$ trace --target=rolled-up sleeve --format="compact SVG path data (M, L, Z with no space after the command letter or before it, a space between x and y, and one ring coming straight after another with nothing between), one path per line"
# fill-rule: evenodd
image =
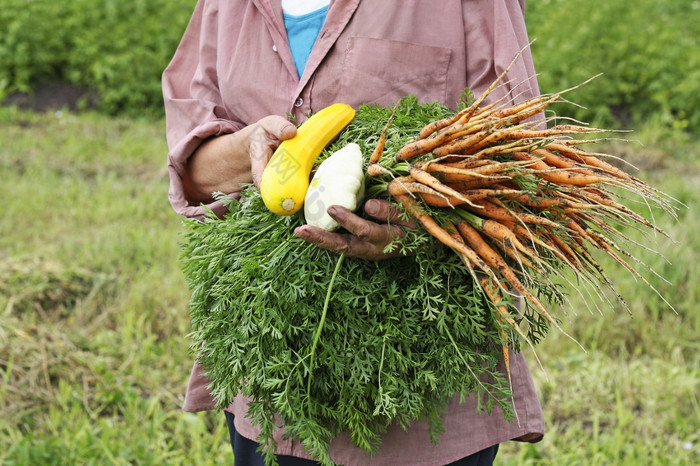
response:
M166 136L168 147L168 169L170 178L169 201L176 212L188 217L200 218L204 215L206 207L221 215L226 210L220 201L215 201L205 206L190 204L186 198L182 181L183 173L189 158L205 139L240 130L245 125L228 111L222 100L216 75L217 55L217 1L200 0L196 6L187 28L171 61L164 71L162 77L162 83L166 120ZM227 193L235 198L239 193Z

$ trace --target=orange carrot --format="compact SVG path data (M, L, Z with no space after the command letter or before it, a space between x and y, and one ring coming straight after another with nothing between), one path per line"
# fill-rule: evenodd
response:
M461 192L476 189L481 189L500 184L503 185L505 181L511 179L504 175L500 176L487 176L489 175L484 176L474 177L470 179L462 179L450 180L448 175L444 175L441 179L444 184L455 190Z
M426 203L428 205L432 207L445 208L453 208L466 203L465 201L452 196L447 196L441 193L436 193L420 192L419 195Z
M557 153L551 151L547 149L536 149L531 152L535 154L542 159L545 163L551 167L567 169L572 169L581 168L579 165L569 158L563 156Z
M536 256L536 252L522 243L513 230L508 229L505 225L493 220L484 220L480 226L480 230L496 241L512 248L514 248L529 256ZM516 227L519 226L524 228L516 223Z
M608 177L597 175L591 172L581 172L586 170L584 169L570 170L554 169L535 157L525 152L514 152L513 157L517 160L528 160L532 162L531 169L544 179L560 185L585 186L599 183L618 184Z
M424 184L416 182L408 177L401 177L393 180L387 184L387 190L391 195L414 194L418 194L431 196L439 198L449 202L450 198Z
M433 154L438 157L450 154L468 153L472 147L478 144L484 140L490 137L492 133L491 130L485 130L472 134L466 135L436 146L432 148Z
M433 207L454 207L465 204L466 201L453 196L448 196L438 192L416 191L411 191L415 193L420 192L420 196L425 200L427 204ZM459 192L466 200L472 201L476 200L504 194L516 191L514 190L475 189L467 190ZM392 193L391 188L388 192Z
M473 222L463 220L456 225L463 235L465 234L461 231L466 228L463 223L467 223L478 231L491 238L494 246L498 248L509 257L523 266L532 269L536 268L530 258L537 260L537 255L535 251L522 244L514 234L498 222L490 220L472 223Z
M473 204L470 200L457 191L442 183L436 178L429 173L414 166L409 169L410 175L416 180L428 186L445 195L454 197L461 200L467 204Z
M492 112L489 116L493 118L508 120L515 123L523 121L541 112L561 97L560 93L549 96L540 96L530 99L511 107Z
M506 269L511 270L499 254L485 241L483 239L476 229L475 229L465 221L461 221L457 225L459 232L464 239L467 245L478 254L478 256L482 259L491 267L505 277Z
M423 167L424 171L432 173L442 173L444 181L466 181L477 178L484 179L498 179L507 180L511 178L509 171L524 165L529 165L528 161L504 162L500 162L490 161L489 163L469 168L462 168L458 163L452 164L433 164L427 163L423 165L415 164L415 168Z
M532 230L521 224L517 224L513 226L512 230L515 235L523 241L537 245L544 249L549 251L558 257L565 259L561 257L559 249L556 244L550 244L551 238L557 235L544 235L540 233L535 234Z
M557 196L555 197L545 197L532 193L524 193L521 191L512 194L506 193L500 194L503 196L525 206L534 208L540 210L550 210L555 208L568 209L588 209L595 208L595 206L591 204L576 202L572 200ZM504 189L504 186L496 185L495 184L494 189Z
M459 241L446 230L449 228L453 231L457 231L453 225L446 226L446 228L441 227L438 223L423 210L417 202L407 194L393 195L395 200L401 204L430 234L442 243L456 251L465 265L472 274L475 275L474 267L485 273L489 276L495 278L494 273L484 261L470 248L463 241Z
M547 148L555 150L563 157L569 158L602 170L619 178L625 180L641 181L620 169L595 156L595 154L588 153L580 149L556 142L558 143L548 143Z
M578 255L574 250L569 243L566 242L563 238L556 234L552 234L547 237L554 243L559 254L561 254L557 256L563 259L572 269L579 271L583 265Z
M449 154L445 156L427 161L418 161L414 163L414 166L429 171L440 171L442 167L448 167L451 169L470 169L498 163L491 160L477 159L470 156L466 156L458 154ZM434 166L439 168L431 168Z
M528 147L543 139L550 138L554 136L566 134L592 132L599 132L603 130L572 125L559 125L551 128L534 130L529 128L536 125L533 123L525 123L515 126L507 127L501 130L494 132L486 138L481 139L480 141L471 145L466 153L473 154L492 144L499 142L508 140L519 141L521 145ZM510 144L516 145L514 142Z
M433 153L438 156L448 153L453 153L472 154L483 148L495 143L509 139L514 139L509 137L514 131L531 127L533 123L527 123L516 126L508 126L504 127L502 121L494 121L488 120L489 125L483 124L484 129L478 132L462 138L456 139L449 143L434 149Z
M478 128L474 128L472 124L464 124L466 125L448 127L435 133L431 137L424 139L418 139L405 145L396 152L395 159L401 161L406 160L429 153L438 147L464 135L472 132L478 130ZM447 155L443 153L442 155Z
M511 108L505 109L498 112L493 112L492 116L496 118L506 119L516 123L523 121L541 112L553 103L558 101L564 93L574 90L584 85L597 77L597 75L583 82L570 88L548 96L539 96L528 100Z
M631 219L662 234L667 235L665 232L651 222L627 207L617 202L611 197L604 193L599 191L586 190L584 193L581 193L583 198L606 207L607 208L617 212L622 213Z
M578 236L581 240L586 241L591 244L595 246L596 242L588 233L584 227L585 223L577 221L576 217L570 216L571 220L566 226L570 229L576 234L574 237Z
M421 129L418 136L419 139L424 139L431 135L437 131L441 130L453 124L458 121L461 117L467 113L469 109L467 107L461 111L442 119L434 121L428 124Z
M463 207L483 217L487 217L494 220L501 221L514 221L517 223L527 223L550 226L556 228L561 228L561 225L547 218L525 212L513 211L495 203L498 200L492 199L477 199L472 202L475 206L465 205Z
M395 115L397 107L394 106L393 110L388 120L380 134L380 136L377 145L374 150L370 157L369 162L370 165L378 162L384 149L386 140L386 134Z
M537 308L538 312L561 332L576 342L576 341L561 328L559 324L536 297L523 285L503 258L486 243L476 230L470 227L460 231L463 237L467 234L465 238L466 243L490 266L499 272L514 290L518 292Z
M602 129L576 125L562 124L548 128L535 130L523 129L511 132L511 137L514 139L544 139L556 136L571 134L582 134L597 133L607 131Z
M506 372L512 388L512 382L510 368L509 339L503 327L503 323L508 324L526 340L527 339L517 322L510 316L505 305L499 304L501 300L497 287L491 284L486 276L480 275L479 280L482 289L488 298L494 305L494 307L497 312L497 318L499 329L499 334L502 341L502 350Z
M510 154L514 152L530 150L533 146L533 143L520 140L516 140L509 143L499 144L493 146L481 148L477 147L475 152L471 152L471 155L479 159L501 155Z
M392 175L392 172L388 169L378 163L372 163L368 165L367 170L367 174L372 177L380 176L381 175L385 174Z

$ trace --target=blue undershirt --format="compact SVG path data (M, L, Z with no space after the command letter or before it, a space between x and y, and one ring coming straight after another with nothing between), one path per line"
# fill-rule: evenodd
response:
M328 6L303 15L291 15L283 13L284 20L290 48L295 64L298 76L301 77L312 48L325 21Z

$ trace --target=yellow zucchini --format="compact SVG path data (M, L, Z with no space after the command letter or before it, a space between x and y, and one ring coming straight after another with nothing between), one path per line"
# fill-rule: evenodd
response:
M324 108L313 114L298 127L296 136L281 143L274 153L263 172L260 184L261 197L269 210L280 215L291 215L300 210L303 205L304 199L309 186L310 174L316 159L327 145L351 122L355 115L355 110L347 104L337 103Z

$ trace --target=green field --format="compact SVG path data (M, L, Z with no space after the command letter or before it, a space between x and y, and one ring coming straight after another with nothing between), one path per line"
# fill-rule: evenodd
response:
M232 464L232 454L222 413L187 414L180 410L191 365L187 287L179 263L182 223L167 202L168 181L160 75L181 36L196 0L95 1L6 0L0 13L0 159L2 215L0 219L0 465L199 465ZM503 444L497 458L498 465L700 465L700 246L700 109L697 102L700 78L700 0L528 0L526 19L542 92L557 92L601 73L600 77L568 96L579 105L557 107L557 112L600 126L633 129L628 142L610 141L599 149L622 157L638 167L637 175L680 201L677 220L658 213L654 219L674 240L628 232L641 245L633 252L662 276L646 275L675 311L640 281L609 261L602 260L633 313L619 306L588 309L586 301L571 290L572 314L553 309L565 327L587 350L554 331L536 349L542 368L529 348L525 350L545 411L548 432L541 444ZM41 101L48 84L70 85L73 90L90 89L99 99L93 110L76 114L65 108L34 113L6 105L19 95ZM75 108L92 108L85 99L78 99Z
M233 461L222 414L188 414L179 410L192 359L188 352L188 292L178 262L181 223L168 205L163 122L113 118L87 113L80 116L66 112L31 113L3 107L0 111L0 166L4 179L0 191L4 211L0 228L0 464L220 464ZM700 407L698 396L700 316L697 311L700 251L700 238L694 229L700 224L700 143L683 133L643 128L632 135L642 143L614 143L609 149L638 165L642 178L685 203L677 221L664 216L655 219L676 241L648 238L641 240L664 255L668 262L651 253L637 253L671 282L651 281L675 307L677 315L644 285L616 268L613 275L634 314L603 308L601 315L587 310L573 294L576 315L563 316L563 326L586 346L588 354L567 338L552 333L537 349L544 368L540 370L530 350L526 350L546 413L548 432L543 442L535 445L506 444L501 449L498 464L650 464L693 464L700 460Z

